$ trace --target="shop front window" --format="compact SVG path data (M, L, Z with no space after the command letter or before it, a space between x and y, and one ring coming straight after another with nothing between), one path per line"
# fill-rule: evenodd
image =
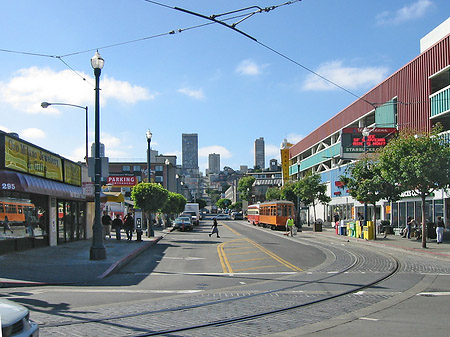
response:
M48 225L45 216L47 209L47 198L43 196L33 195L27 193L13 192L7 192L3 191L0 195L0 245L2 240L25 239L32 239L29 244L22 240L20 245L24 244L23 249L28 248L44 246L48 244Z

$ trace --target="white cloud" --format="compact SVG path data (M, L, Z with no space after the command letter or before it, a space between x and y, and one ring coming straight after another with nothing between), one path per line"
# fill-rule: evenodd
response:
M210 146L199 148L198 153L199 157L208 157L208 155L213 153L220 154L220 158L223 159L227 159L232 157L232 155L230 151L224 147L222 146L217 145L214 145Z
M244 60L237 66L236 71L238 74L242 75L255 76L261 74L263 69L268 65L260 65L256 64L253 60L247 59L248 60Z
M0 125L0 130L1 130L7 133L11 132L12 131L8 128L2 125Z
M386 67L367 67L363 68L349 67L344 66L342 61L333 61L322 64L315 72L340 86L350 90L351 89L358 89L372 86L379 83L386 77L388 70ZM321 91L328 90L334 90L339 89L335 86L314 74L307 75L307 77L303 85L303 90L317 90Z
M29 128L22 130L20 133L20 135L23 139L32 140L42 139L46 137L46 135L44 131L40 129L36 128Z
M266 144L265 147L265 153L266 157L275 158L281 157L280 156L280 146L278 146L270 144Z
M80 76L87 79L87 81L83 81L70 70L65 70L57 72L49 68L30 67L25 69L19 69L8 82L0 82L0 100L11 105L17 110L32 114L51 114L55 115L59 114L57 106L50 106L44 110L40 105L41 101L70 103L84 106L85 105L93 104L94 96L91 83L96 82L92 78L79 71ZM128 103L135 103L141 100L150 100L156 96L150 94L148 90L142 87L134 86L127 82L119 81L105 76L102 80L101 84L102 90L102 105L106 105L108 99L114 99Z
M304 135L294 134L296 133L289 133L287 137L288 142L292 144L296 144L297 143L304 138Z
M204 94L202 89L195 90L190 88L185 87L177 90L178 92L188 96L195 99L200 100L205 98Z
M433 5L433 2L429 0L419 0L394 11L385 11L377 15L376 19L378 25L391 24L399 24L422 17L426 14L427 10Z

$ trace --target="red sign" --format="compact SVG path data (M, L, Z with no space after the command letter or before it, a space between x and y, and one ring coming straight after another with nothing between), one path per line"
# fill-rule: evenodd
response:
M112 185L115 186L133 186L137 184L137 177L133 176L109 176L107 182L107 183Z

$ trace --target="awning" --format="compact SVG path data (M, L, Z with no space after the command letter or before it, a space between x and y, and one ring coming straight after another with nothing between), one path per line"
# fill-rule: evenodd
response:
M124 202L124 197L122 193L120 192L101 192L100 197L101 202Z
M59 182L17 172L4 170L0 170L0 179L1 189L8 191L18 191L52 196L62 198L68 198L85 199L85 195L83 193L82 187L75 186Z

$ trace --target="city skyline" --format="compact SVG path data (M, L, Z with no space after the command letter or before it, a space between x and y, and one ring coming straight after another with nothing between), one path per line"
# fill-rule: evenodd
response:
M145 1L122 2L115 0L92 3L85 0L69 3L46 0L24 4L20 1L2 2L0 9L9 14L3 18L3 37L0 46L0 95L1 131L17 133L23 139L74 161L82 161L85 155L85 109L60 106L41 107L42 102L70 103L89 108L88 127L89 148L94 138L94 78L90 60L97 49L105 61L100 80L100 142L105 144L105 155L113 160L145 159L147 146L145 134L149 128L153 134L151 148L165 155L177 155L181 164L182 152L180 134L185 133L198 133L198 166L203 173L208 166L208 154L220 154L222 167L254 166L254 140L261 136L265 138L265 163L274 158L280 161L280 145L284 139L294 144L348 106L381 81L419 55L421 38L449 17L450 7L448 0L410 0L365 2L349 0L346 7L332 1L297 1L288 5L281 1L259 1L258 6L276 6L267 12L256 13L236 26L244 35L225 26L170 8L175 6L208 16L255 6L255 1L192 0L187 3L179 0L167 2L165 8ZM81 20L91 17L93 11L100 14L93 20ZM229 18L225 21L233 25L237 20Z

